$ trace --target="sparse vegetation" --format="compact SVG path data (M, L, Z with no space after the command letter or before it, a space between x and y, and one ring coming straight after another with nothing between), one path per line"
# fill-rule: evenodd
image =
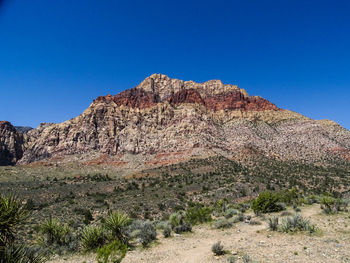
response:
M211 249L214 254L215 255L219 256L225 254L224 248L220 241L216 242L215 244L213 244Z
M286 233L291 232L306 231L310 233L312 233L316 232L317 229L316 226L311 224L309 220L305 218L298 214L297 214L292 217L283 218L281 226L281 231Z
M232 221L228 220L229 219L221 218L223 219L219 219L213 222L213 227L219 229L228 228L232 227L233 224Z
M278 217L274 216L275 217L270 217L268 220L268 225L270 230L275 231L277 231L278 227L279 221Z

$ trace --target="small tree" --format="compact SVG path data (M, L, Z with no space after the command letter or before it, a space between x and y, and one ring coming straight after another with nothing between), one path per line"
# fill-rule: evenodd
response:
M253 211L257 214L259 213L263 213L276 212L281 211L281 207L278 204L279 200L278 195L269 191L265 191L261 193L260 193L258 197L252 203L252 207Z

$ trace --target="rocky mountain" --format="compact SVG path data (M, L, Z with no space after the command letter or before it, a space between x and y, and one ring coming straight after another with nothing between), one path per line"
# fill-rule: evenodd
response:
M15 129L20 132L25 133L26 133L34 128L27 126L15 126Z
M25 135L15 131L1 133L1 141L8 152L3 151L1 158L3 164L8 164L3 160L11 159L12 163L25 164L38 161L77 161L87 164L106 164L128 169L141 169L186 161L192 158L199 158L220 155L233 160L246 161L257 155L287 161L294 161L319 164L326 164L350 161L350 132L332 121L327 120L317 121L288 110L281 109L267 100L256 96L249 96L247 92L234 85L225 85L219 80L213 80L202 83L173 79L161 74L153 74L136 87L117 94L98 97L92 103L80 116L59 124L42 124L36 129L28 131Z
M15 127L9 122L5 121L0 121L0 165L11 165L15 164L18 160L22 158L23 152L24 141L24 137L22 133L17 131Z

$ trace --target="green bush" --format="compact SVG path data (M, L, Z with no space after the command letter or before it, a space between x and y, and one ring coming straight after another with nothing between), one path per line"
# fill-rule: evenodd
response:
M253 210L256 214L263 213L277 212L282 210L281 206L279 206L278 202L280 201L278 195L269 191L265 191L261 193L260 193L258 197L252 202L252 208Z
M340 198L334 198L330 196L323 196L320 202L322 206L321 207L326 214L337 213L340 211L344 211L345 210L347 206L347 202L346 202Z
M276 194L280 202L283 202L289 205L291 205L294 201L298 199L300 195L296 189L294 188L290 189L284 190L277 192L276 193Z
M97 258L96 258L98 263L120 263L125 256L127 251L127 245L123 243L119 240L115 240L109 244L107 244L102 247L97 249Z
M213 210L213 208L207 207L203 207L195 206L197 207L192 207L187 210L186 213L185 217L185 221L189 222L193 225L202 223L209 222L212 220L211 214Z
M172 213L169 217L169 221L172 227L172 228L176 228L175 227L183 224L184 223L185 213L184 211L179 211L175 213Z
M238 214L238 210L237 210L233 208L230 208L226 210L225 214L225 218L232 218L233 216Z
M97 226L90 225L85 227L82 231L81 236L81 243L80 241L81 246L84 251L91 251L96 249L102 246L105 242L105 236L101 227Z
M170 226L166 226L163 230L163 235L166 239L167 238L171 236L171 227Z

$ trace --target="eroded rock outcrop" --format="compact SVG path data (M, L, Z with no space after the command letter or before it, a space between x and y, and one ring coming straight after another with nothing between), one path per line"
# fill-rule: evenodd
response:
M24 138L22 133L16 130L16 129L10 122L6 121L0 121L0 165L14 165L18 160L22 158L23 154Z

